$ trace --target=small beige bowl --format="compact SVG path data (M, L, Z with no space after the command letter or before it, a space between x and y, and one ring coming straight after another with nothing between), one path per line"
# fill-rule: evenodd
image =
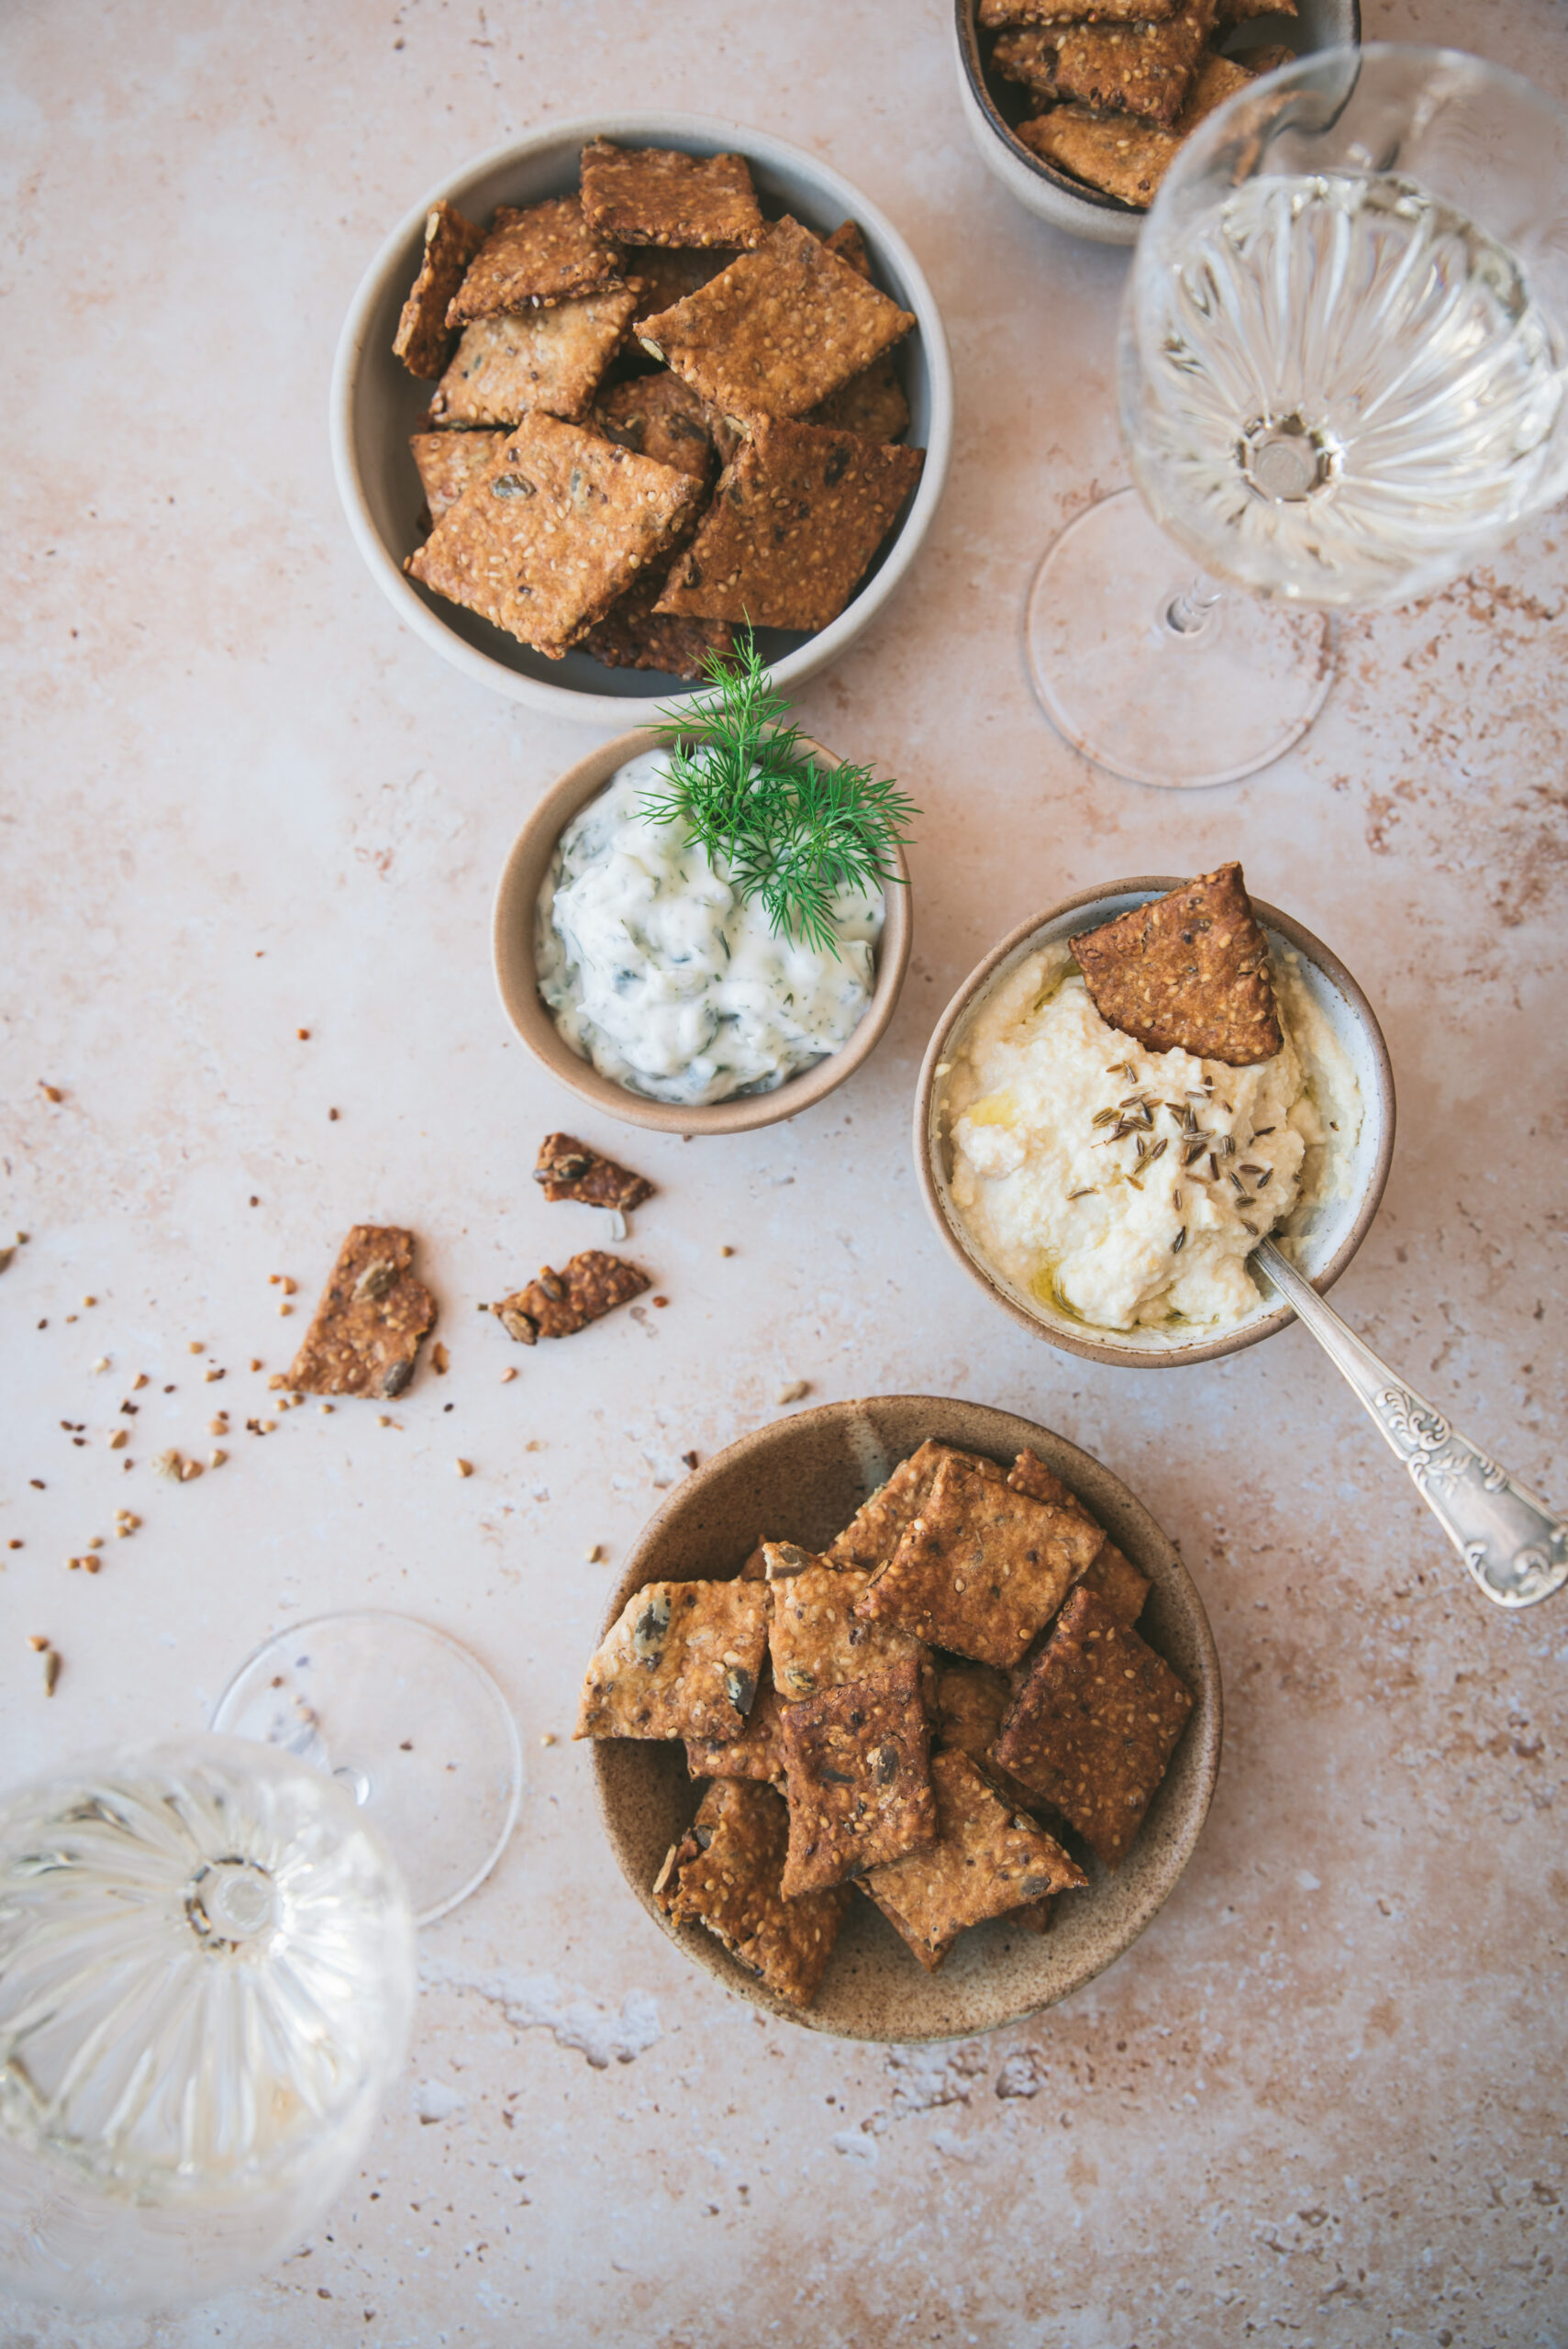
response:
M918 1081L914 1119L914 1160L927 1206L940 1233L961 1264L1013 1318L1050 1342L1093 1360L1137 1369L1184 1365L1231 1353L1275 1333L1296 1319L1292 1309L1260 1297L1256 1310L1228 1330L1175 1341L1158 1331L1103 1331L1023 1297L984 1262L950 1197L951 1145L942 1122L942 1070L982 1004L1030 952L1095 927L1183 885L1184 876L1141 876L1086 891L1018 926L971 974L945 1008L929 1042ZM1254 897L1252 905L1274 955L1293 953L1301 977L1348 1059L1362 1097L1362 1123L1349 1169L1346 1197L1303 1204L1279 1230L1297 1245L1296 1263L1320 1294L1330 1288L1355 1254L1376 1213L1391 1164L1396 1126L1395 1087L1388 1051L1372 1007L1344 963L1295 918Z
M517 834L502 870L493 910L493 952L496 981L506 1013L521 1040L550 1072L596 1110L632 1124L685 1134L724 1134L752 1130L797 1115L836 1089L867 1060L891 1021L906 971L913 938L907 868L901 851L894 852L902 884L884 888L885 918L877 953L877 979L872 1001L847 1043L773 1090L703 1106L669 1105L644 1097L600 1074L565 1042L538 989L534 941L535 907L560 835L573 817L607 785L618 769L661 742L656 729L639 729L617 737L575 763L545 793ZM840 763L835 754L804 737L805 745L826 766Z
M1153 1585L1138 1629L1195 1695L1195 1709L1129 1855L1114 1873L1089 1859L1090 1886L1057 1898L1053 1929L1042 1937L1003 1919L964 1932L940 1971L929 1976L867 1897L853 1900L815 2004L804 2012L773 1998L699 1925L671 1926L650 1892L664 1855L693 1818L700 1795L678 1743L596 1741L592 1751L601 1817L613 1852L633 1892L662 1931L728 1988L775 2017L837 2037L903 2043L962 2037L1018 2021L1054 2004L1095 1977L1129 1947L1169 1896L1196 1844L1218 1775L1221 1743L1221 1689L1218 1659L1202 1601L1179 1556L1148 1511L1107 1469L1063 1439L1016 1415L974 1403L917 1396L887 1396L817 1407L754 1431L707 1461L677 1488L643 1531L606 1611L605 1631L648 1581L731 1577L761 1535L820 1549L897 1463L930 1436L984 1453L1005 1465L1028 1446L1062 1477Z

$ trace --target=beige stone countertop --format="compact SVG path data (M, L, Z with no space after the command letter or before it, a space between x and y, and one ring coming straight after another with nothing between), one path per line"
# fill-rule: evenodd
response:
M1043 722L1025 678L1019 614L1033 564L1062 522L1123 477L1109 380L1123 257L1027 217L980 166L959 110L946 0L344 0L13 2L0 19L6 477L3 1215L29 1234L1 1284L0 1784L93 1747L200 1727L229 1669L280 1623L349 1603L401 1607L471 1642L516 1705L529 1773L517 1834L491 1882L420 1941L425 1979L411 2053L356 2180L305 2250L248 2288L183 2315L83 2324L0 2301L5 2349L345 2349L356 2345L1108 2349L1240 2343L1540 2349L1568 2341L1566 1598L1512 1620L1486 1609L1340 1379L1302 1331L1184 1374L1112 1374L1053 1350L990 1308L928 1228L909 1162L908 1103L933 1017L1001 931L1062 896L1129 872L1200 872L1227 857L1345 957L1380 1011L1397 1074L1399 1139L1384 1208L1335 1300L1376 1347L1530 1483L1564 1501L1564 646L1568 546L1560 512L1423 607L1351 621L1328 710L1296 755L1240 786L1162 795L1092 771ZM351 546L328 470L326 386L340 317L386 229L439 174L550 117L636 106L705 109L779 133L837 164L892 216L929 273L951 338L959 402L952 481L921 561L878 625L798 705L808 732L895 772L919 803L914 963L891 1034L852 1085L784 1129L703 1143L588 1127L661 1186L627 1243L671 1301L540 1360L473 1308L602 1232L588 1209L544 1206L528 1175L542 1132L585 1123L508 1035L488 970L488 901L501 856L538 791L597 737L534 717L461 678L399 626ZM638 1909L600 1839L573 1699L617 1565L682 1464L769 1419L791 1380L818 1399L895 1389L968 1396L1034 1416L1106 1459L1179 1542L1214 1621L1229 1700L1224 1765L1207 1829L1171 1903L1123 1961L1062 2007L984 2040L920 2052L840 2043L764 2021L692 1967ZM278 1319L278 1272L309 1302L355 1219L414 1226L451 1357L378 1426L373 1407L291 1413L264 1442L242 1432L304 1322ZM1367 0L1367 32L1477 43L1568 96L1568 17L1549 0ZM215 1392L238 1429L223 1469L175 1488L148 1474L157 1445L200 1446ZM124 1504L145 1520L93 1579L64 1568ZM128 1474L105 1440L137 1370L149 1376ZM32 1633L64 1659L46 1703Z

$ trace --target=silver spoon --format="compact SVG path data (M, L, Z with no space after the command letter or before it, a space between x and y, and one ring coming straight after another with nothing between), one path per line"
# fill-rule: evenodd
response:
M1480 1590L1492 1602L1509 1610L1532 1606L1568 1583L1568 1525L1395 1375L1324 1301L1270 1240L1263 1240L1251 1258L1340 1368L1451 1539Z

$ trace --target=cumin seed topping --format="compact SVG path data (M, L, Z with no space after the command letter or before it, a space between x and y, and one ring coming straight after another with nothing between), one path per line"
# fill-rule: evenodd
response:
M1172 1245L1172 1253L1179 1253L1184 1246L1187 1235L1185 1225L1179 1228Z

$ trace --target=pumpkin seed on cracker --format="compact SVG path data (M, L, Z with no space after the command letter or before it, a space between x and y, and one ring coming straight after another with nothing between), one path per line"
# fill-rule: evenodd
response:
M565 302L552 307L484 319L467 327L433 396L427 421L436 427L513 427L530 412L542 411L573 421L584 415L609 363L622 345L639 302L637 294L624 288Z
M1152 1584L1120 1551L1107 1536L1102 1536L1100 1545L1080 1580L1084 1586L1095 1590L1126 1623L1135 1625ZM1018 1455L1006 1479L1014 1488L1062 1508L1075 1510L1099 1533L1096 1522L1061 1478L1028 1449Z
M1059 95L1056 77L1057 34L1055 28L1014 28L999 35L992 53L991 63L995 72L1030 90L1039 98L1054 101Z
M531 414L509 435L495 470L475 485L439 521L427 542L406 561L409 575L556 659L606 613L646 565L658 560L686 522L699 491L690 477L550 416Z
M782 1731L782 1704L765 1655L761 1678L753 1706L739 1736L724 1742L689 1738L685 1742L688 1771L692 1777L738 1777L765 1781L784 1791L784 1769Z
M842 431L826 430L780 418L761 417L723 477L689 547L675 562L658 610L806 631L823 628L843 609L920 474L924 451L880 445Z
M591 421L604 436L636 452L684 472L706 486L714 472L715 449L709 405L682 379L666 371L617 384L603 395L595 405Z
M836 1887L785 1898L781 1887L789 1829L784 1804L769 1786L729 1778L711 1786L687 1833L671 1850L654 1885L655 1897L673 1922L700 1921L763 1986L797 2007L809 2006L827 1966L850 1895Z
M784 1706L782 1713L789 1819L789 1849L782 1883L786 1897L842 1882L934 1838L937 1821L929 1763L929 1729L920 1693L920 1667L908 1657L886 1670Z
M448 308L473 257L484 240L484 232L467 219L443 197L428 213L420 268L401 313L392 349L413 375L429 379L440 375L450 353L453 337L447 321Z
M650 1583L632 1597L592 1658L584 1679L574 1738L687 1739L722 1742L740 1736L753 1704L765 1652L769 1595L766 1586L735 1580Z
M623 287L622 259L617 246L590 227L576 195L549 199L521 209L501 206L449 306L446 322L451 327Z
M424 489L432 526L489 470L505 444L506 434L500 430L482 431L428 431L410 435L410 447Z
M355 1226L345 1239L304 1340L284 1384L294 1390L319 1395L360 1395L384 1399L401 1394L409 1383L420 1341L434 1324L438 1311L433 1295L412 1276L414 1234L402 1228Z
M800 417L911 330L917 321L788 216L769 227L759 249L744 253L697 292L662 312L639 317L636 330L642 343L725 413L741 417Z
M766 231L745 158L732 152L700 158L678 150L626 148L598 137L582 150L581 198L584 214L595 230L607 239L639 247L757 247Z
M1071 941L1089 995L1103 1019L1152 1051L1184 1050L1197 1057L1240 1066L1268 1061L1283 1048L1269 966L1267 940L1253 913L1240 863L1232 862Z
M936 1971L961 1932L1061 1891L1083 1887L1088 1879L1054 1838L1007 1808L965 1753L951 1750L934 1754L930 1766L939 1824L934 1842L866 1872L862 1885L929 1971Z
M650 1279L639 1267L605 1251L581 1251L558 1272L545 1265L533 1282L490 1306L489 1311L516 1341L531 1345L542 1338L559 1338L573 1334L650 1287Z
M871 1623L856 1616L852 1607L870 1581L869 1574L838 1569L823 1557L789 1550L789 1545L767 1544L764 1549L774 1598L769 1629L769 1646L775 1685L782 1698L790 1702L887 1668L906 1659L923 1662L924 1650L918 1639L896 1627ZM782 1576L775 1572L775 1562L783 1552L806 1562Z

